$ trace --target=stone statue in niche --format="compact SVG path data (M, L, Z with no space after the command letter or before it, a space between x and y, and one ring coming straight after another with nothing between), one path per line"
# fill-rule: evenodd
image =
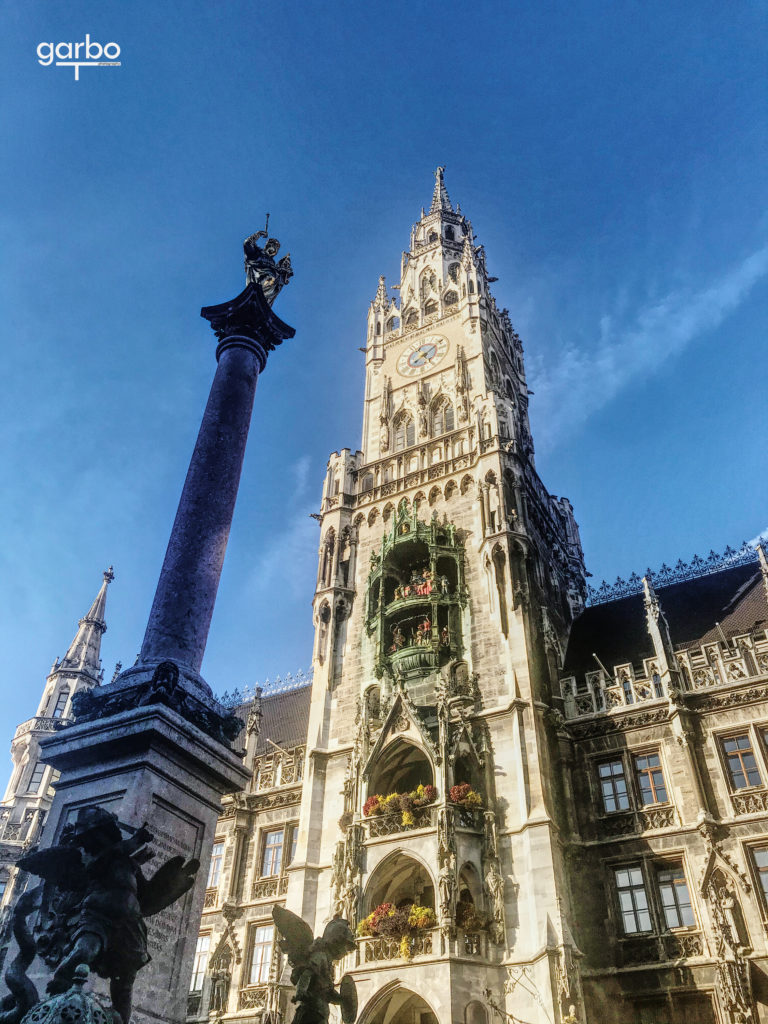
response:
M64 992L72 986L77 966L84 964L109 981L112 1005L125 1024L130 1020L133 984L138 971L148 963L146 918L164 910L191 888L200 862L176 856L167 861L148 879L140 866L154 856L148 846L154 838L145 825L137 830L119 823L115 815L99 806L80 808L76 821L64 827L60 844L22 857L17 866L44 879L44 884L34 891L39 894L40 917L34 935L36 952L54 973L47 989L52 994Z
M330 1003L340 1004L343 1024L354 1024L357 1014L357 996L353 979L348 974L343 977L338 990L333 985L333 963L357 947L348 922L340 917L335 918L326 925L322 937L314 938L309 925L296 915L277 905L271 913L281 939L280 948L287 956L291 969L291 983L297 987L292 1002L299 1003L292 1024L326 1024L329 1018Z
M490 899L493 918L490 927L491 938L497 944L501 944L504 940L504 881L496 862L492 860L486 873L485 884Z
M275 257L280 248L280 243L276 238L268 237L269 214L267 214L266 229L249 236L243 244L244 254L244 263L247 284L259 285L270 307L278 293L293 275L290 253L275 263ZM257 243L262 237L268 239L262 249Z
M212 973L212 981L211 1010L217 1013L225 1013L227 1009L231 980L231 977L228 966L221 966L216 968Z

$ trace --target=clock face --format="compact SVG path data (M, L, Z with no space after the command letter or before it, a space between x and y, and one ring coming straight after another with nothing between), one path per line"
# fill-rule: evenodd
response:
M397 369L399 374L406 377L416 376L434 368L444 357L448 348L448 343L446 339L438 335L431 335L414 342L406 347L398 358Z

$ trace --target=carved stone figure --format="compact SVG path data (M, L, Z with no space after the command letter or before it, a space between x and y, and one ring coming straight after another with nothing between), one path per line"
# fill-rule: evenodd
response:
M17 866L44 879L40 918L35 935L36 952L54 972L47 989L52 993L64 992L72 985L76 968L83 963L110 981L111 1003L126 1024L130 1021L132 990L137 971L149 961L145 919L169 906L192 886L200 862L192 860L185 863L181 856L168 860L149 879L144 876L140 866L153 856L147 846L154 838L145 826L135 830L120 825L115 815L99 806L82 807L75 823L65 826L61 844L21 857Z
M231 980L230 972L224 968L220 968L212 971L212 981L211 1010L218 1013L224 1013L227 1009Z
M455 858L452 853L447 858L444 866L440 873L438 882L440 913L443 920L451 918L456 887L455 866Z
M287 956L291 969L291 983L297 987L292 1001L299 1004L292 1024L324 1024L328 1021L330 1003L340 1004L343 1024L354 1024L357 1013L357 999L353 980L348 974L343 978L338 990L333 985L333 963L356 948L355 940L347 920L335 917L325 928L321 938L313 938L311 929L301 918L284 908L274 907L272 914L277 930L281 937L280 947Z
M504 941L504 881L496 863L492 861L485 875L485 883L492 905L493 920L491 924L491 937L495 943L500 944Z

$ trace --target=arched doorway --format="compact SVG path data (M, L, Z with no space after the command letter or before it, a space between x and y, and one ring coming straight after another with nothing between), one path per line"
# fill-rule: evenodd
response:
M375 997L369 1016L369 1011L364 1012L360 1018L360 1024L438 1024L437 1017L432 1009L423 997L405 988L399 987L384 997Z

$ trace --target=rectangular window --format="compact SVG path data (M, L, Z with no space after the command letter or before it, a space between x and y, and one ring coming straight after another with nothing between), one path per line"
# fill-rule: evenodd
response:
M752 854L760 882L763 895L768 907L768 847L759 848L753 849Z
M628 809L630 805L623 763L621 759L602 763L598 767L599 778L604 810L610 812Z
M284 836L284 831L283 833L283 829L267 832L264 837L261 872L262 877L276 876L280 874L282 863Z
M648 805L668 802L668 797L660 761L660 756L658 752L640 755L635 757L635 771L642 803Z
M52 718L58 718L62 716L68 700L69 698L69 690L66 688L60 692L57 698L52 714Z
M762 782L749 735L745 733L723 739L722 743L727 762L731 783L734 789L739 789L756 786L760 786Z
M666 924L669 929L695 926L695 920L688 888L682 864L677 863L657 867L657 881Z
M615 870L615 878L620 911L625 934L633 934L641 932L647 932L651 930L651 920L647 896L641 868L637 866L629 866Z
M207 965L210 947L210 934L203 934L198 937L193 964L193 970L190 991L199 991L202 989L203 981Z
M41 762L35 763L28 785L27 791L33 793L37 793L40 788L43 776L47 766Z
M207 884L207 888L213 888L218 887L219 883L224 854L224 840L214 842L212 853Z
M274 935L274 925L263 925L255 928L253 935L253 940L248 984L253 985L262 984L268 982L271 961Z

